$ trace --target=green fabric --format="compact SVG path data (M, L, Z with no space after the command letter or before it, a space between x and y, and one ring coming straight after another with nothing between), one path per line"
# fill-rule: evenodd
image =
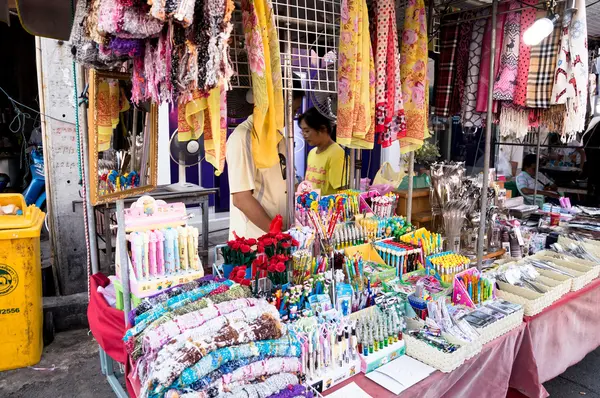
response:
M425 188L429 188L430 186L430 178L427 174L423 174L418 176L413 176L413 189ZM398 188L398 190L408 190L408 176L406 175L403 179Z

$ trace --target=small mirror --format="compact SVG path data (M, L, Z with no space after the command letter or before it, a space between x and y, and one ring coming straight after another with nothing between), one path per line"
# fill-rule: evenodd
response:
M89 95L90 101L88 113L90 174L90 197L93 205L105 203L151 191L156 186L157 174L157 154L158 116L157 105L145 101L135 105L130 99L132 86L130 76L126 74L89 70Z

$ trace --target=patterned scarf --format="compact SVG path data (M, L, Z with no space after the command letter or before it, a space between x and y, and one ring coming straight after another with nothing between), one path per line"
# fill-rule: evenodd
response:
M435 78L436 91L435 94L435 115L442 117L448 117L450 112L450 99L453 92L452 87L455 71L455 66L456 52L458 44L458 24L442 25L440 37L440 53L439 64Z
M215 173L218 177L223 171L225 160L225 150L227 126L226 121L226 92L222 87L211 90L208 97L202 95L198 92L191 101L179 104L178 111L178 141L183 142L200 138L204 132L204 143L206 160L216 169Z
M491 82L489 81L490 69L491 37L492 29L491 18L489 18L487 24L483 42L481 57L480 77L478 83L476 111L484 113L487 112L488 100L488 87ZM500 14L497 16L496 31L496 50L494 55L495 59L494 66L494 72L493 76L497 76L500 68L500 56L503 42L504 30L503 30L506 17L506 14ZM506 10L505 4L500 4L498 8L499 13ZM494 102L493 107L494 113L497 108L497 103Z
M487 22L485 18L475 20L472 30L471 41L469 52L469 63L468 67L463 100L463 112L462 117L463 123L463 127L482 127L483 115L475 111L477 99L477 92L481 61L481 53L485 27ZM483 17L489 13L485 10L477 16Z
M587 29L585 0L577 0L577 11L572 14L566 14L563 19L562 30L561 47L554 78L554 84L551 101L554 104L566 104L566 113L563 136L566 141L570 141L574 138L575 134L584 130L587 99L588 58L587 43Z
M532 46L531 50L527 89L526 106L532 108L549 108L553 85L553 75L557 57L560 49L559 44L560 40L561 24L558 23L550 36L545 39L538 45ZM542 18L546 16L546 11L538 11L537 18Z
M254 98L252 145L252 153L255 165L258 169L269 168L279 163L278 144L282 137L281 132L284 127L284 117L283 96L279 42L272 7L270 0L242 0L242 18L249 65L251 73Z
M503 50L500 61L500 69L495 82L493 96L494 100L512 100L515 87L519 55L520 23L521 16L520 12L512 12L507 15L504 29ZM520 3L513 1L510 5L510 11L520 7Z
M341 145L351 148L360 149L372 149L374 145L375 121L375 77L373 54L369 33L368 12L365 0L343 0L341 8L341 19L338 69L338 109L337 142Z
M396 23L395 3L391 0L378 0L373 2L373 13L375 20L372 27L377 30L374 34L375 42L376 93L376 121L375 130L378 135L378 143L384 147L388 147L399 138L406 135L406 127L402 97L400 74L398 39Z
M459 24L459 34L458 45L456 55L456 75L454 84L450 109L450 114L455 115L460 113L463 101L465 84L469 61L469 54L473 22L469 21ZM468 12L463 14L463 19L469 19L473 17L473 12Z
M533 6L521 11L521 32L519 48L519 57L517 70L516 83L513 99L514 103L521 106L525 106L527 95L527 90L529 70L530 63L531 47L525 44L523 38L524 32L535 22L536 10ZM537 4L537 0L525 0L521 3L525 5L533 5Z
M428 48L426 16L424 0L409 0L406 8L401 50L401 66L402 86L407 126L407 136L399 140L402 154L421 148L424 139L429 137L428 126L428 110L429 94L427 78Z

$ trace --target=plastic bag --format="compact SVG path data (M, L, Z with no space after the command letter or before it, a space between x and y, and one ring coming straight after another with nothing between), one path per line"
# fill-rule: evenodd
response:
M393 168L389 162L384 162L381 167L377 173L373 181L373 185L390 185L397 188L400 184L405 174L403 170L396 172Z

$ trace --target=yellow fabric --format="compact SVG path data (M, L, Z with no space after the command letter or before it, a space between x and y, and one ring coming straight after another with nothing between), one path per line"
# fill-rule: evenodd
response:
M428 53L427 46L427 27L424 0L414 0L408 2L406 8L401 50L401 69L402 91L407 127L407 135L400 139L401 154L407 153L422 147L424 139L429 137L428 124L428 110L429 92L427 78Z
M345 153L343 148L337 143L333 143L323 152L317 154L317 148L313 148L309 153L307 160L307 169L305 179L313 184L313 187L320 190L321 195L328 195L336 193L336 191L347 184L347 173L345 167Z
M96 119L98 139L97 146L98 152L107 151L110 147L113 130L119 123L119 93L118 82L113 79L99 79L96 96Z
M242 5L244 30L251 74L254 99L252 146L253 159L257 168L269 168L279 163L277 146L281 139L284 125L284 112L280 52L277 32L274 21L272 6L269 0L243 0Z
M271 218L279 214L286 218L286 185L279 162L275 165L269 168L258 169L255 165L251 148L251 133L253 126L253 119L251 115L247 120L238 126L227 140L226 159L228 166L228 180L231 194L247 191L253 191L253 195ZM233 231L239 236L250 238L257 238L269 231L263 231L255 225L237 208L233 204L230 198L230 221L229 238L233 240Z
M225 159L226 129L226 96L223 88L215 88L209 92L208 97L198 91L194 93L192 98L189 102L180 104L178 108L178 141L182 142L199 139L204 132L204 143L206 160L216 169L215 174L220 175L223 171ZM208 120L207 124L204 120Z
M361 149L372 149L374 144L375 123L375 75L373 54L370 37L368 11L365 0L342 0L338 71L338 109L337 142L345 147Z

